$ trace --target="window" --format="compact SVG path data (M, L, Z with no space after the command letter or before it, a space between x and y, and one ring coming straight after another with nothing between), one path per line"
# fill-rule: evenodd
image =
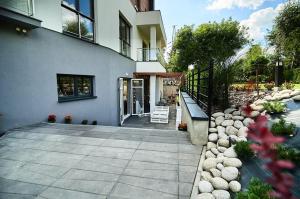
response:
M89 76L71 75L66 75L58 74L57 77L57 84L58 100L62 102L65 101L76 100L80 99L95 98L95 97L93 93L93 76Z
M120 37L120 53L128 57L130 57L130 53L131 49L130 42L131 38L130 37L130 31L131 27L125 19L121 16L120 17L119 31Z
M62 0L63 32L69 34L82 38L87 40L94 41L94 1L92 0Z

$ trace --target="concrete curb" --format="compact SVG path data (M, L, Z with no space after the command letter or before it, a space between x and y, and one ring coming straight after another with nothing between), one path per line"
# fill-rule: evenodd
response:
M197 198L199 192L198 191L198 183L200 182L201 174L202 170L203 172L202 166L205 159L206 147L207 146L203 146L203 147L200 160L199 162L197 171L195 179L193 185L192 193L190 199L196 199L196 196Z

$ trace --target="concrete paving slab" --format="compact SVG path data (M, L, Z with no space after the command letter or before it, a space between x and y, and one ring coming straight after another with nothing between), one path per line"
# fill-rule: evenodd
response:
M202 148L190 144L187 134L173 130L141 129L114 127L50 124L44 123L16 129L11 131L0 139L0 198L53 199L67 199L71 198L96 199L100 198L119 199L125 198L136 199L144 198L159 199L180 198L184 199L189 198L197 168Z

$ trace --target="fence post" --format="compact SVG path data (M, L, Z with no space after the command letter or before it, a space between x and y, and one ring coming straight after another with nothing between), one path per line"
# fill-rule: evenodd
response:
M209 128L210 126L211 120L212 108L213 92L213 79L214 63L212 59L209 64L209 72L208 89L208 111L207 109L209 120Z
M191 92L192 90L191 96L193 100L194 98L194 75L195 77L194 72L194 68L192 71L192 89Z
M196 100L198 105L200 106L200 91L201 93L200 80L201 76L200 71L200 65L198 65L197 68L198 73L197 74L197 98L196 96L197 99Z

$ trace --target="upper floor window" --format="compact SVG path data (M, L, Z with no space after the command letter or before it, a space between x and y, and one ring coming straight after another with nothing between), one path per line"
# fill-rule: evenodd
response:
M94 0L62 0L63 32L66 33L85 39L89 40L94 41Z
M131 27L127 21L121 16L120 17L119 22L120 46L120 53L128 57L130 57L131 46L130 44L131 40L131 36L130 31Z

